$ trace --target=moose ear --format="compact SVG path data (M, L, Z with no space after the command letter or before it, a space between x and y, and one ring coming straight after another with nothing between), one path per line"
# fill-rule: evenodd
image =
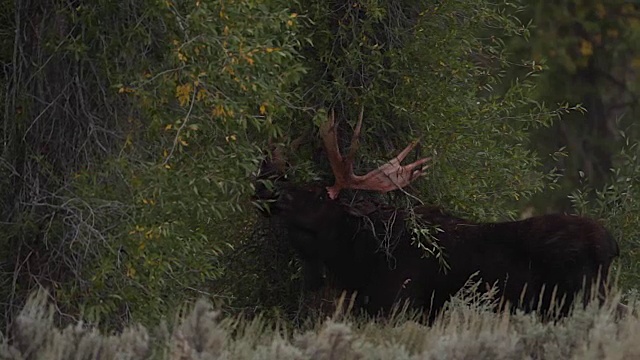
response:
M264 152L264 158L260 165L260 174L264 174L265 177L276 175L280 178L286 179L287 175L287 172L291 167L285 153L293 151L297 151L300 146L304 143L305 136L304 134L290 141L289 146L285 146L284 143L276 143L272 140L269 140L267 148Z

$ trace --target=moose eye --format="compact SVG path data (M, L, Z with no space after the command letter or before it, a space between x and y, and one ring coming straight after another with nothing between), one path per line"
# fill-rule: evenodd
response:
M315 189L314 194L317 200L318 199L319 201L323 201L327 199L327 194L325 189L323 188L319 188L321 189Z

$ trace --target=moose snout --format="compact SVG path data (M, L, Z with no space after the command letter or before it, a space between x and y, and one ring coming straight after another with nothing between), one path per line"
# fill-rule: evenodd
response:
M281 192L278 197L274 205L277 209L282 210L291 210L292 208L293 203L294 199L293 195L287 192Z

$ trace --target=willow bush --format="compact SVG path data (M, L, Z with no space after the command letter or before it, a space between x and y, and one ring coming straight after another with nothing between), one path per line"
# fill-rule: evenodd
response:
M140 115L130 120L145 131L128 133L121 151L126 162L105 169L112 174L118 173L126 201L131 205L130 218L113 237L121 253L104 254L90 271L92 277L91 292L101 288L102 294L86 304L86 311L95 319L109 318L114 312L129 312L149 320L157 320L163 309L172 308L197 295L210 294L206 284L220 276L224 270L220 258L223 251L230 249L234 241L250 234L252 217L247 197L252 192L250 176L257 168L257 160L270 134L283 132L272 120L295 95L287 91L303 73L296 50L299 40L294 36L298 19L284 4L276 2L259 6L249 1L229 3L203 2L162 5L159 20L171 31L162 34L165 47L154 65L116 85L118 92L140 105ZM115 284L113 274L120 274ZM120 309L124 303L129 309Z
M500 83L508 67L503 42L500 37L480 38L489 29L498 31L501 37L526 36L528 29L504 9L510 5L496 5L481 1L453 1L435 4L419 1L358 1L318 3L310 1L300 5L309 10L307 15L314 25L306 29L313 44L302 49L309 69L302 82L305 103L335 108L339 118L354 123L361 106L365 109L364 133L357 167L363 171L373 168L390 158L409 141L421 137L421 155L434 155L435 160L427 178L419 182L419 197L445 206L450 210L482 219L502 218L513 215L514 203L542 189L554 180L554 170L545 174L538 171L539 157L527 149L528 133L533 128L548 125L562 113L578 108L563 106L551 110L530 99L534 78L542 69L525 60L518 66L530 68L530 74L507 85L508 91L494 91L494 86ZM318 121L322 121L324 115L313 112L307 118L302 134L312 134ZM343 131L345 140L351 133L346 125ZM322 175L329 173L325 161ZM303 156L308 157L310 153L302 151Z
M557 168L562 175L555 190L542 192L528 203L539 212L562 211L577 212L601 219L621 245L621 258L617 263L621 287L630 288L638 287L639 242L637 225L640 215L635 204L637 180L640 176L638 164L638 84L637 68L640 64L640 25L638 4L622 0L606 1L599 0L552 2L532 0L525 2L528 6L516 15L524 22L534 21L529 39L511 38L507 46L513 59L530 58L545 69L539 76L533 98L549 103L569 101L582 104L586 111L568 114L548 128L537 129L531 133L531 148L543 153L557 151L560 147L565 155L553 158L543 158L543 169ZM524 69L512 68L507 77L522 73Z
M213 1L96 0L43 3L33 1L1 2L13 15L1 26L2 58L7 70L2 74L4 111L0 199L2 206L1 288L4 322L9 324L30 290L40 285L49 288L59 322L73 322L80 318L108 329L121 328L132 320L153 324L183 303L204 296L233 310L259 312L269 308L289 314L298 311L299 279L290 252L273 261L274 248L283 248L282 236L267 242L256 227L250 197L255 170L266 148L279 142L287 147L295 138L305 139L298 151L289 153L294 179L328 178L330 172L317 140L317 126L330 107L336 110L345 143L361 106L366 118L357 169L365 171L390 158L409 141L421 137L420 154L435 156L429 174L410 190L415 198L398 196L389 200L406 207L408 199L419 199L444 206L451 211L480 220L514 217L517 203L554 184L556 171L540 172L540 157L528 149L529 133L577 107L565 105L550 109L532 100L533 82L541 69L535 62L521 61L515 65L530 71L496 91L510 65L505 56L504 37L528 35L528 29L505 9L513 5L483 1L310 1L261 0ZM483 37L489 30L499 35ZM260 270L255 264L271 264Z
M496 5L481 1L452 1L434 4L421 1L301 1L294 6L297 17L305 19L299 31L303 40L300 50L306 72L295 89L300 96L301 106L289 109L290 114L277 117L277 123L289 130L277 140L287 145L295 139L306 140L294 151L287 151L292 165L292 182L320 178L331 182L331 172L317 137L317 125L325 120L328 108L334 109L339 122L341 144L347 144L360 109L364 109L364 125L356 167L362 173L378 166L395 155L408 142L420 137L422 145L415 156L433 156L435 160L427 176L407 189L414 197L399 196L386 199L400 206L409 206L420 201L438 204L453 212L479 220L514 218L520 202L553 185L557 177L555 170L540 172L541 157L529 150L529 132L533 129L549 125L567 112L582 110L579 106L564 105L551 109L531 99L535 79L542 68L532 61L523 61L516 66L530 70L523 78L496 89L511 64L506 59L503 37L527 35L528 29L506 10L515 11L508 4ZM272 278L272 266L263 271L251 270L256 279ZM243 307L274 302L249 297L243 303ZM280 285L274 293L291 293L290 282ZM264 289L265 283L257 282L249 284L248 289ZM500 37L480 37L489 31L500 32ZM279 270L286 273L292 269L288 263ZM306 298L296 311L304 311ZM291 310L290 299L281 299ZM253 238L245 246L257 246ZM299 280L295 274L290 275L291 282Z
M636 70L640 64L640 48L638 40L640 36L640 7L637 3L621 0L606 1L596 0L571 0L553 3L535 0L525 1L528 7L516 15L525 22L533 21L534 27L528 40L512 38L508 46L514 58L520 57L531 58L547 69L540 76L534 98L550 103L570 101L583 104L587 112L571 114L549 128L534 132L534 144L537 151L551 151L563 145L566 149L568 156L544 162L546 166L555 166L566 171L557 192L539 200L536 204L567 210L570 205L566 195L583 182L588 181L591 186L600 187L610 182L610 169L617 166L616 155L625 143L619 132L624 131L628 136L637 137L637 129L629 129L629 125L637 121L639 104L637 95L639 80Z
M2 290L8 305L3 311L7 320L34 285L48 286L58 303L58 319L72 320L82 312L86 320L117 328L132 318L150 322L162 317L162 310L173 308L190 298L207 292L206 284L223 272L219 256L235 240L251 232L251 212L238 214L251 190L250 176L269 136L283 132L271 120L295 95L288 90L303 73L296 50L300 40L294 35L299 21L283 1L259 4L249 1L228 3L209 2L108 1L47 3L26 1L7 5L14 14L7 26L18 30L14 39L2 38L13 43L14 53L3 58L12 67L3 79L6 91L3 103L7 117L3 125L3 237L3 273L8 275Z
M640 231L637 225L640 221L640 209L637 203L640 174L640 142L632 138L624 132L620 132L620 136L624 139L622 149L612 158L616 166L610 170L609 179L605 185L598 187L591 185L584 174L585 178L580 186L569 195L572 207L579 213L601 219L605 222L612 235L619 241L621 252L620 259L615 264L616 279L623 290L624 288L631 299L637 297L640 280L640 264L637 260L640 256Z

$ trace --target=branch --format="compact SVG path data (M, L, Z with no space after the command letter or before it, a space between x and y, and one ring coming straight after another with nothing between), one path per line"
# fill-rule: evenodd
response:
M178 128L176 135L174 139L172 147L169 153L163 162L162 165L166 165L172 156L178 143L180 134L186 125L188 121L194 105L195 103L195 99L197 92L197 85L194 89L189 109L180 128Z

